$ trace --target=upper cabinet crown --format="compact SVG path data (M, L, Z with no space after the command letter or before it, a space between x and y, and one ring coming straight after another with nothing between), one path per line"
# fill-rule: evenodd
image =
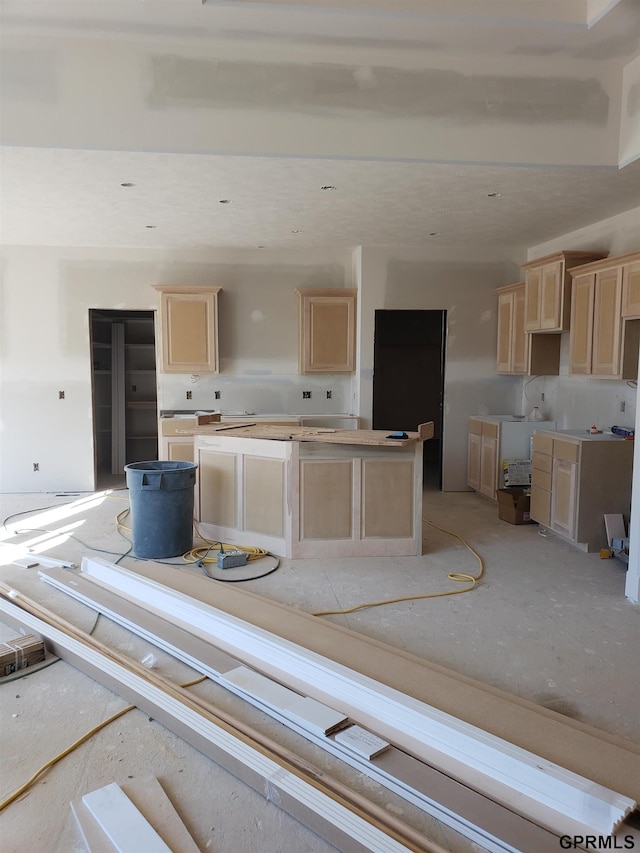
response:
M525 331L530 332L561 332L569 329L571 292L571 278L568 271L573 267L603 258L607 253L572 251L556 253L527 263L521 266L525 271Z
M356 289L298 289L299 305L299 372L303 374L312 373L352 373L355 369L356 306Z
M162 371L166 373L217 373L219 369L218 362L218 314L217 301L221 287L191 287L179 288L171 286L157 286L153 288L160 293L161 348Z
M570 339L570 373L622 379L637 379L638 343L640 335L640 251L582 265L571 270L571 276L573 280Z

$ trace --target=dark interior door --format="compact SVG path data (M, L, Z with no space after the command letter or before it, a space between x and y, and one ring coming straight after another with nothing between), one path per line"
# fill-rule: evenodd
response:
M424 443L424 484L438 488L442 488L442 429L446 320L446 310L377 310L375 315L373 399L373 429L415 431L418 424L428 421L434 421L434 438Z

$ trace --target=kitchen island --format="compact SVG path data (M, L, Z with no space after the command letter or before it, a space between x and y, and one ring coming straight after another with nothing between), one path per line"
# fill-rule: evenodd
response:
M255 425L232 427L222 424L194 428L194 458L198 465L194 513L200 530L209 540L263 548L282 557L399 556L422 554L422 443L433 436L433 423L420 425L418 432L405 433L406 438L391 438L386 430L349 430L278 425Z

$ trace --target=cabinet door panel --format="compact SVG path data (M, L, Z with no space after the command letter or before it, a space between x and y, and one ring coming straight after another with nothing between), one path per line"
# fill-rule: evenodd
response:
M573 280L572 291L570 338L570 359L569 372L573 374L590 374L592 367L592 350L594 306L595 274L579 275Z
M352 320L349 302L315 302L310 305L309 336L309 369L317 370L328 369L351 369L352 354L351 337Z
M499 294L498 303L498 331L497 354L497 372L502 373L510 373L512 370L512 346L513 324L514 292L508 292Z
M194 443L193 439L185 438L180 439L170 438L166 440L167 455L166 458L171 461L183 461L194 462Z
M551 513L551 528L570 538L574 538L575 530L577 474L577 464L560 459L554 458L553 483Z
M218 371L217 327L217 295L220 288L183 290L183 292L166 290L158 287L161 293L160 309L162 328L162 372L173 373L213 373Z
M593 375L610 376L617 376L620 372L621 338L621 312L622 272L621 268L596 273L595 288L593 363L592 371Z
M316 539L347 539L352 537L354 532L353 491L353 460L332 461L326 460L304 460L300 463L301 498L300 503L300 536L301 540Z
M561 328L561 307L563 276L563 262L556 262L543 267L542 274L540 305L540 328L544 330L551 330Z
M479 434L470 431L468 438L467 482L474 491L480 491L480 474L481 452L481 438Z
M524 286L514 291L512 325L512 359L511 372L518 374L526 374L528 370L530 336L525 333L525 297Z
M338 291L334 290L314 291L297 290L300 301L299 334L299 369L301 373L352 373L355 369L355 314L356 296L353 290Z
M483 435L481 439L480 485L479 491L489 498L496 499L497 475L497 447L498 443L497 439Z
M362 538L392 538L411 537L413 533L414 469L412 461L383 460L370 458L365 458L362 462Z
M198 465L198 490L199 520L216 525L227 527L238 527L236 512L237 488L237 458L235 454L224 453L207 450L200 450L197 461Z
M622 317L640 317L640 261L623 265L623 298Z
M532 519L545 526L550 526L551 512L551 492L539 487L532 483L530 505L530 515Z
M541 328L540 321L540 299L542 275L542 269L532 269L526 271L525 290L525 330L530 331L535 331Z

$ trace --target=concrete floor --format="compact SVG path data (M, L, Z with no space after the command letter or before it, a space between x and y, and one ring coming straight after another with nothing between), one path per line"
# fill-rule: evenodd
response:
M555 536L541 536L537 525L513 526L498 519L496 504L471 493L427 492L424 501L424 517L463 536L483 557L487 568L479 588L463 595L401 603L327 619L631 740L640 740L638 641L640 637L640 609L624 598L625 571L621 563L578 552ZM28 793L0 813L0 842L3 852L68 853L85 849L70 813L69 801L106 784L148 774L157 776L201 849L213 853L306 853L335 849L136 708L113 723L44 774ZM0 516L8 521L0 531L0 578L89 631L95 623L95 613L37 579L37 569L21 569L10 565L19 544L77 563L89 553L116 560L130 545L116 530L115 515L127 506L126 490L101 497L41 494L0 495ZM423 556L414 558L371 558L283 560L278 572L246 584L249 590L307 611L350 607L360 602L451 589L448 571L478 572L477 560L455 539L425 524ZM46 761L126 703L111 691L61 661L0 687L2 798L15 789ZM338 777L352 782L388 810L454 853L477 850L477 846L379 787L210 682L193 688ZM147 643L100 616L93 635L140 661L151 648ZM189 679L193 671L157 650L157 671L177 681ZM70 511L66 518L54 519L50 505ZM3 641L16 632L1 625ZM135 567L135 559L126 556L120 564Z

